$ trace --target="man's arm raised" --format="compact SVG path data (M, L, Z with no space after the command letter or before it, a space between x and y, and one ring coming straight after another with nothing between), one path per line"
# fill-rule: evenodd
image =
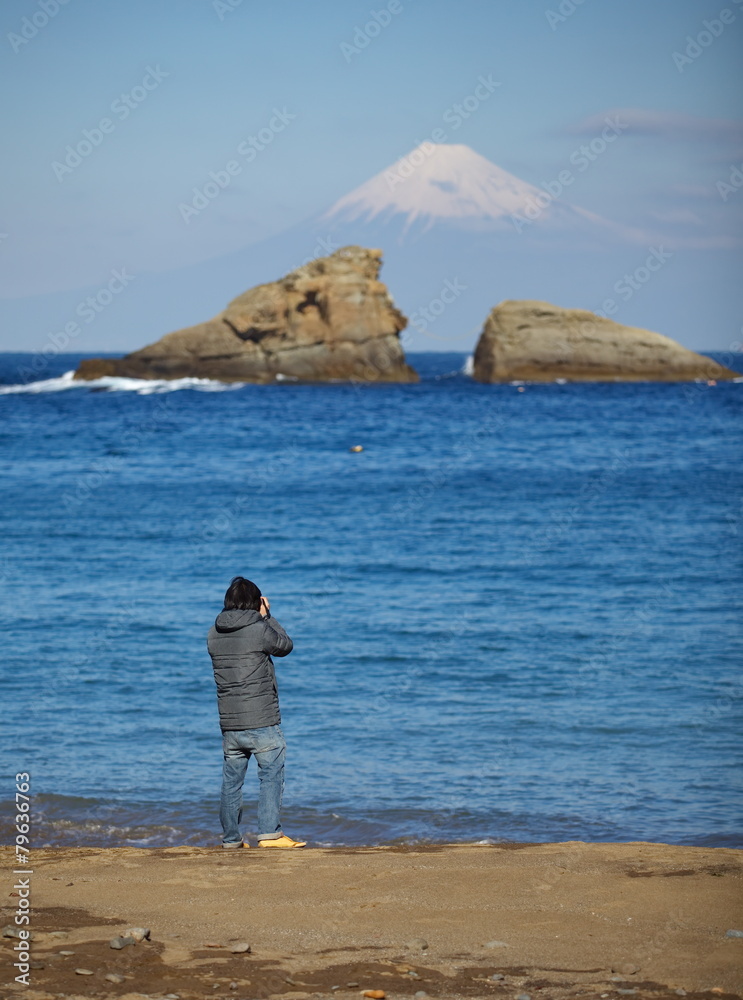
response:
M270 603L265 597L261 597L261 613L264 617L264 629L263 650L270 655L282 657L287 655L293 650L293 642L278 621L270 615Z

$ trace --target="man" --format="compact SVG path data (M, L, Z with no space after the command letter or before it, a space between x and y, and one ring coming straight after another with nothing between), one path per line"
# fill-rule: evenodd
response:
M255 756L260 782L258 810L258 845L263 848L297 848L305 846L305 842L296 841L282 833L280 815L284 782L285 740L281 729L277 687L272 655L285 657L292 651L293 643L280 624L270 614L270 605L254 582L238 575L232 581L225 595L224 606L207 636L207 647L212 660L217 690L224 758L220 808L220 818L223 830L223 849L248 848L240 833L243 782L251 755Z

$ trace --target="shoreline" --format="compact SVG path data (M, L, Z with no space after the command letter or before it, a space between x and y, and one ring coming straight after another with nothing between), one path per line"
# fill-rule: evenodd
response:
M717 844L669 841L665 842L628 840L564 841L540 840L498 840L483 838L479 840L425 839L418 840L411 838L363 843L341 841L334 843L313 839L306 834L307 850L320 851L361 851L384 850L391 852L415 852L419 853L436 852L444 848L489 848L507 851L551 846L557 843L583 843L599 846L616 847L629 846L640 843L661 844L669 849L684 848L714 851L731 851L743 854L743 847L733 843L723 843ZM220 831L215 831L214 836L197 841L162 843L128 841L119 843L73 842L63 841L58 843L46 842L40 847L34 849L35 853L86 850L93 852L129 849L143 853L176 850L208 851L220 846ZM243 837L247 848L256 848L258 843L253 832L244 833ZM10 844L3 840L0 844L0 852L10 849Z
M390 1000L424 991L429 997L548 997L552 1000L582 996L676 997L737 997L743 994L743 937L727 936L728 930L743 930L743 850L639 842L615 844L575 841L560 843L477 845L452 844L227 852L218 847L38 848L31 855L31 961L44 967L30 969L30 987L12 982L13 938L3 937L3 984L8 996L39 1000L84 996L137 998L175 993L183 1000L205 997L357 997L366 989L383 989ZM108 941L131 927L149 927L152 939L115 951ZM6 896L2 925L12 924L15 900ZM13 849L0 850L8 873L15 869ZM232 953L238 943L249 943L251 952Z

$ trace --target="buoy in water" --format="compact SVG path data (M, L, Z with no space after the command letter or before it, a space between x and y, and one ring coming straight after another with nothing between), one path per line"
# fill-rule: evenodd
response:
M517 391L520 392L524 392L525 390L523 386L519 386Z
M363 446L359 445L353 445L355 446L351 446L349 450L356 453L364 451L363 450Z

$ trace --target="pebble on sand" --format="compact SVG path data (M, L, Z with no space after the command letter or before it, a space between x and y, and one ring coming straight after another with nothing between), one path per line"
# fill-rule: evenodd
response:
M368 990L363 992L362 996L369 998L372 1000L384 1000L386 995L384 990Z
M149 928L139 927L134 927L126 930L122 936L124 938L129 937L133 938L138 943L146 939L149 940L151 933Z
M243 954L251 952L251 947L249 943L245 942L237 942L231 946L230 951L234 954Z
M134 937L128 935L126 936L119 936L111 939L109 943L109 947L116 950L120 950L128 946L132 946L136 944L136 941Z
M508 943L498 940L492 940L485 943L484 947L489 949L509 947Z
M82 968L78 968L74 970L76 974L86 976L90 976L94 975L94 971L92 970Z
M104 976L104 979L112 983L116 984L120 984L125 982L125 977L116 973L109 973Z
M523 994L519 994L516 999L517 1000L531 1000L531 998L530 994L524 993Z
M731 938L743 938L743 931L735 929L730 929L726 931L726 937Z
M428 997L429 995L426 991L422 990L418 990L414 995L415 998L419 998L419 1000L422 998Z
M21 932L19 928L12 924L7 924L2 929L2 936L10 938L21 938ZM29 932L27 940L33 940L33 933Z
M425 939L421 938L415 938L408 941L405 946L407 950L425 950L429 947L428 943Z
M490 979L493 981L501 981L505 979L505 978L504 974L497 973L490 975Z

